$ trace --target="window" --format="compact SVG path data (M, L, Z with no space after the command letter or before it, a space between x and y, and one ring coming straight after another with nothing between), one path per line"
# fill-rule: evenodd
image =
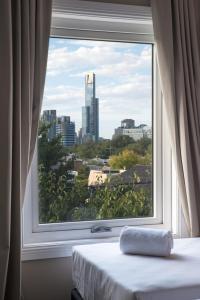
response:
M171 226L171 173L171 155L166 135L165 115L159 83L150 8L133 7L133 6L93 3L88 7L87 1L74 1L66 3L57 0L54 4L52 27L49 50L48 67L38 140L27 187L23 218L24 227L23 242L26 246L42 244L44 253L48 243L54 243L54 249L60 248L63 241L70 245L83 242L100 242L104 237L108 241L118 236L123 225ZM108 231L95 233L91 229L97 225L107 226ZM62 248L60 255L66 254L66 249Z
M125 218L148 217L153 217L153 205L152 188L153 184L152 155L152 68L153 44L112 42L108 41L96 41L75 39L51 38L50 41L46 83L38 136L38 171L39 185L38 189L39 209L39 223L45 223L68 222Z

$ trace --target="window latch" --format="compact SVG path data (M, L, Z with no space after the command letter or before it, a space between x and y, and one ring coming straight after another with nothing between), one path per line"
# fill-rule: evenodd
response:
M111 232L112 230L112 228L107 226L97 225L93 226L91 228L91 233L96 233L107 232Z

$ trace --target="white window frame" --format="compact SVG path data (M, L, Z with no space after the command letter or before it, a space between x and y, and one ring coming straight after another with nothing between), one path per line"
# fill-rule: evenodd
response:
M154 77L153 88L154 92L153 107L153 131L154 145L153 158L154 164L153 168L154 172L153 178L154 186L154 217L124 219L102 220L45 224L39 224L37 190L38 185L37 178L37 155L35 154L33 159L32 166L27 185L23 216L22 257L24 260L71 255L71 246L78 244L104 242L117 241L121 228L126 225L146 226L172 229L172 161L170 148L167 136L167 130L164 111L162 103L162 96L158 74L158 69L156 57L156 51L154 46L154 64L153 69ZM85 39L104 40L124 42L143 42L154 43L151 11L151 7L144 7L91 2L76 0L69 1L59 0L55 0L53 7L51 36L62 37ZM112 228L112 232L91 233L91 227L94 225L105 225Z

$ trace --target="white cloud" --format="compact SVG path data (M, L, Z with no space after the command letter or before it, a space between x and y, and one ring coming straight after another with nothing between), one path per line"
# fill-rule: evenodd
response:
M125 83L115 85L103 84L97 87L96 95L99 99L100 123L100 135L110 137L113 133L115 128L120 125L120 121L124 118L131 118L135 119L137 124L142 123L151 124L151 92L150 77L146 76L137 76L137 75ZM60 115L70 115L72 119L76 122L76 127L77 129L81 127L81 107L84 106L84 88L75 88L72 86L63 85L50 88L45 91L45 96L43 109L56 109L59 116Z
M79 40L73 39L75 40L68 40L68 43L71 45L79 46L92 47L98 47L105 46L105 42L104 41L86 40ZM137 46L137 44L136 43L132 43L122 42L121 43L117 42L107 42L107 46L110 47L117 49L129 49Z
M48 64L47 69L48 75L54 76L63 73L73 73L73 75L82 76L88 71L93 70L97 75L108 76L113 76L113 74L117 74L118 76L122 76L127 75L131 72L135 72L148 67L151 63L151 47L146 46L142 52L138 54L130 51L130 45L128 50L123 51L119 48L114 48L111 44L103 42L90 42L96 44L98 44L93 47L87 47L82 45L75 50L71 50L70 47L62 47L49 50Z
M97 75L96 95L99 99L100 121L100 136L111 137L115 128L119 126L122 119L127 118L132 118L136 120L136 124L143 123L151 124L151 75L149 71L151 66L151 47L144 46L142 52L138 51L135 45L130 48L130 44L122 43L108 43L96 41L75 41L61 42L58 49L52 46L49 52L47 81L43 105L43 109L56 109L58 115L70 115L72 120L76 122L76 129L81 128L81 108L84 104L85 93L84 89L84 74L89 71L93 71ZM76 76L83 78L83 80L77 83ZM62 84L58 83L61 78Z

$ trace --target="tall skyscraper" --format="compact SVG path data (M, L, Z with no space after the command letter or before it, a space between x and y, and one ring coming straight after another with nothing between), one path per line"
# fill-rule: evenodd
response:
M86 74L85 79L85 105L82 109L82 138L83 142L87 141L92 140L96 142L99 140L99 100L96 96L95 78L95 74L91 72L91 73Z
M56 110L44 110L43 113L42 117L42 121L48 125L50 125L50 128L48 130L48 139L51 140L56 137L56 123L57 119L56 114Z
M57 135L61 135L61 138L63 146L68 147L73 146L75 143L76 136L75 131L75 123L70 121L70 117L68 116L57 117L56 133Z

